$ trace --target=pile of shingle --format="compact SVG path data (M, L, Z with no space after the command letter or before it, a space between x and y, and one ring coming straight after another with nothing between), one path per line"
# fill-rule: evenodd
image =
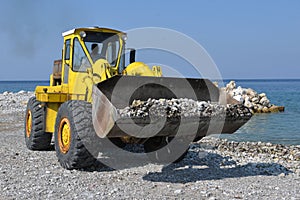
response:
M248 108L242 105L222 105L214 103L203 101L197 101L190 99L183 98L177 99L151 99L151 98L146 101L134 100L130 106L118 110L121 117L142 118L147 117L151 117L184 118L192 118L219 117L223 117L238 118L251 117L252 114Z

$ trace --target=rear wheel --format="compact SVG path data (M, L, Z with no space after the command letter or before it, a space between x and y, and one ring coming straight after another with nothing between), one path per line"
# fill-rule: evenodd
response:
M69 101L62 104L59 108L56 120L55 129L55 146L56 154L60 163L64 168L69 169L87 168L94 164L97 159L98 152L96 147L98 139L95 133L92 122L92 108L91 104L84 101Z
M180 162L185 157L188 152L188 148L187 144L176 141L177 148L173 146L175 145L169 145L169 143L175 138L169 137L152 137L154 138L149 138L144 144L144 148L145 152L151 161L157 163L167 163L171 162L176 163Z
M25 142L28 149L33 150L47 150L51 148L51 144L52 134L50 133L46 133L45 130L45 117L46 113L45 108L35 97L33 97L29 99L27 106L25 117Z

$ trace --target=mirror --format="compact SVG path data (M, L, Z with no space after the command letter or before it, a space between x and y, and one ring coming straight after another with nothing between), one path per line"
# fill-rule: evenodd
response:
M132 48L128 49L130 50L130 64L134 62L135 62L136 50Z

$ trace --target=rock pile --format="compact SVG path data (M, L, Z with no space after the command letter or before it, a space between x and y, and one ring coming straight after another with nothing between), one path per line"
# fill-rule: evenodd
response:
M237 87L235 81L232 81L226 85L225 91L230 95L236 100L244 105L250 109L252 113L263 113L278 112L282 112L284 111L284 107L272 105L265 93L261 93L261 94L258 93L254 90L250 88L246 89L241 87L241 86Z
M296 146L292 145L290 146L286 146L281 144L277 144L258 142L239 142L223 140L219 140L218 145L218 150L223 151L229 151L238 153L242 153L244 152L252 155L253 156L260 154L269 154L272 159L277 160L296 161L300 161L300 145Z
M254 164L259 162L268 163L277 163L286 167L291 170L296 174L300 175L300 145L289 145L276 144L260 142L243 142L229 141L225 139L221 139L213 137L207 137L198 142L200 146L206 149L209 147L209 151L217 153L221 155L228 156L236 159L240 165L249 163L250 161ZM256 169L261 167L266 168L263 166L257 166L251 166Z
M121 117L149 117L147 116L160 117L175 118L179 117L184 118L190 118L223 117L229 117L234 119L239 118L250 118L252 115L249 109L242 105L226 105L228 106L208 102L202 101L197 101L190 99L183 98L177 99L153 99L149 98L147 101L135 100L133 101L132 105L118 110Z

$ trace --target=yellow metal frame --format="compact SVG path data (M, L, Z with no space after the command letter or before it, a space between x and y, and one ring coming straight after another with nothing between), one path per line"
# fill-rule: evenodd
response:
M62 61L61 84L56 86L54 86L53 74L50 75L50 86L37 86L35 91L36 99L45 103L46 109L46 128L45 132L49 132L53 133L54 130L57 112L61 104L69 100L84 100L92 103L92 86L111 77L119 74L120 60L123 53L124 46L125 44L122 38L126 34L120 31L107 28L94 28L80 28L71 30L63 33L64 40L64 44L62 52ZM82 39L80 33L83 31L92 31L99 32L114 33L118 35L120 41L118 58L115 67L111 67L107 61L103 59L100 59L94 63ZM161 68L158 66L153 66L151 70L145 63L139 62L135 62L130 64L123 70L122 75L145 76L162 76ZM92 67L87 69L86 72L77 72L72 70L74 39L77 38L90 63L92 63ZM65 57L66 51L66 41L70 39L70 55L68 61Z

